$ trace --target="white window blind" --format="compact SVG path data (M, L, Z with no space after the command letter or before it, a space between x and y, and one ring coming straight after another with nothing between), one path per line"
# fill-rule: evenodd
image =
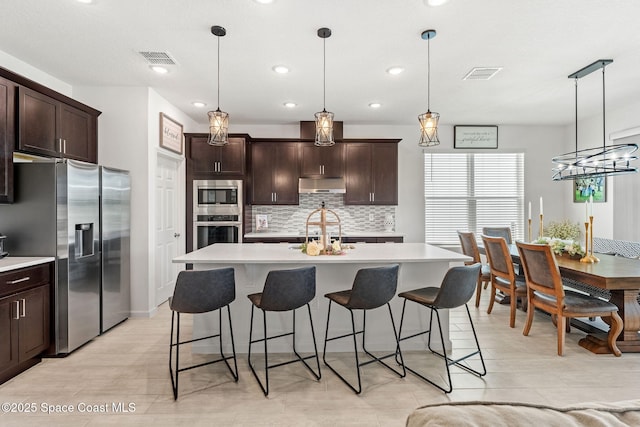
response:
M457 231L473 231L479 239L483 227L511 226L513 239L524 239L524 153L424 153L425 212L425 242L433 244L459 244Z

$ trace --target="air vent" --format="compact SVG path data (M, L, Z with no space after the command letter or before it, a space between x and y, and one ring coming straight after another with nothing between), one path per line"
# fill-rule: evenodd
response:
M152 51L140 51L139 54L143 56L148 63L152 65L175 65L176 61L173 58L168 52Z
M489 80L503 68L501 67L475 67L466 74L463 80Z

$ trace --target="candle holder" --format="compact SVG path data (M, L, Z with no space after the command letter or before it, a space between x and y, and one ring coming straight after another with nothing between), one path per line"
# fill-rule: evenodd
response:
M531 242L532 240L532 220L530 217L528 220L528 241Z
M539 238L542 238L543 236L544 229L543 226L543 214L540 214L539 234Z
M593 263L594 261L590 258L589 253L589 230L590 226L589 222L584 222L585 228L585 254L580 260L581 263Z
M590 254L589 256L592 261L590 262L596 262L596 263L600 261L599 258L595 257L593 254L593 219L594 219L593 215L589 215L589 225L590 245Z

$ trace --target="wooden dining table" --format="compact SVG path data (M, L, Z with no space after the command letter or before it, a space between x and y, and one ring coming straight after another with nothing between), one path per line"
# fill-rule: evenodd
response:
M611 295L610 302L616 304L624 324L623 331L618 338L617 345L622 352L640 352L640 306L638 299L640 292L640 260L605 254L594 254L601 260L596 263L583 263L568 256L555 256L562 277L609 291ZM599 333L592 330L586 337L580 340L580 345L595 353L610 353L607 343L605 333ZM516 245L512 243L509 247L513 263L520 264L520 257ZM480 252L484 254L484 248L479 246Z

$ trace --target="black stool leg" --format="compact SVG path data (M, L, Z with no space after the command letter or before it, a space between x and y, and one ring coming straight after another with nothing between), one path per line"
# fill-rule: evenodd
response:
M222 334L222 307L219 311L219 319L220 335L219 333L220 352L221 358L225 363L236 383L238 380L238 374L236 357L232 326L231 319L230 311L230 307L231 306L227 305L228 319L229 323L230 337L231 340L234 368L233 370L227 360L231 357L229 357L224 355L223 351Z
M180 313L176 313L177 312L173 311L172 312L171 334L170 341L170 351L169 366L171 378L174 400L177 400L178 394L179 361L179 350L180 340L179 336L180 330ZM176 340L175 345L173 341L174 335L174 321L176 314L177 314ZM176 349L176 358L175 369L172 362L173 351L174 346Z
M293 351L299 361L303 363L306 367L313 375L317 380L320 380L321 376L320 366L314 329L311 314L311 310L309 304L306 304L307 308L309 317L312 336L314 347L316 363L317 363L317 373L307 364L306 359L313 358L314 356L303 357L297 352L296 347L296 342L295 333L296 329L295 314L296 310L293 310L293 329L292 333L293 343Z
M254 305L252 305L251 315L250 334L249 340L248 359L248 363L251 370L265 396L267 396L269 392L268 364L267 354L266 317L266 313L263 309L264 340L252 340L253 325ZM264 341L265 372L266 382L266 388L263 384L256 372L251 361L251 349L253 342Z
M402 356L400 349L399 342L391 309L390 304L386 303L390 317L396 345L396 351L393 353L378 357L374 355L367 350L365 345L366 327L366 310L364 311L363 318L362 345L364 352L374 360L362 363L364 365L377 361L402 378L406 377L406 372ZM383 360L390 357L395 357L397 363L402 366L402 372L397 371L386 363ZM398 355L400 362L398 363Z
M330 338L328 337L329 323L332 300L329 300L329 305L327 317L327 323L325 333L325 338L323 354L323 361L326 366L357 394L360 394L362 390L361 383L360 366L358 354L355 325L353 310L348 309L351 315L352 333ZM326 359L326 349L328 340L330 341L343 338L353 336L354 351L358 383L358 387L357 389L349 382L328 363Z

